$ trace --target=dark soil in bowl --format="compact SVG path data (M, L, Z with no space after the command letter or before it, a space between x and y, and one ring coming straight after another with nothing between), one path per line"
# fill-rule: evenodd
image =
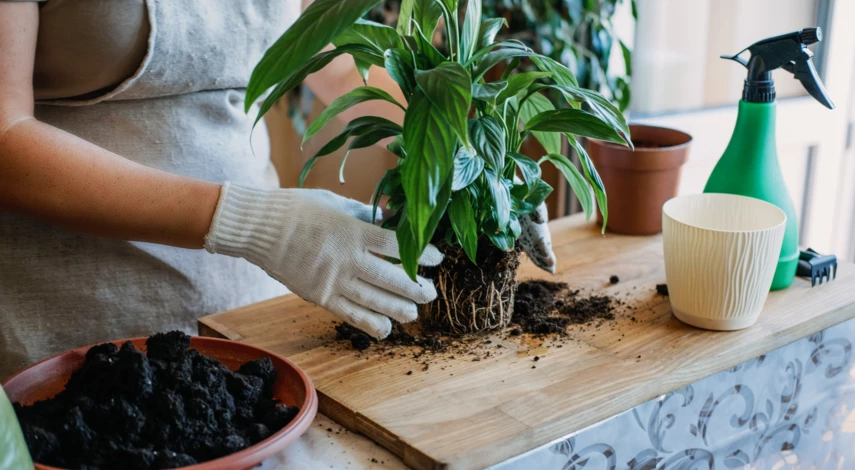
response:
M189 349L190 337L180 332L153 335L146 342L147 354L142 353L129 342L119 347L111 343L94 346L87 353L83 366L73 373L63 391L53 398L28 406L14 405L34 461L56 467L72 469L160 469L182 467L211 460L237 452L258 442L286 426L299 412L299 408L279 404L273 397L272 389L276 374L272 362L266 358L245 363L234 373L216 360Z

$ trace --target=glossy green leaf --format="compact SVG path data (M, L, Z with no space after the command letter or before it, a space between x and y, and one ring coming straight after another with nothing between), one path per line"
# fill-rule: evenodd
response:
M460 191L453 193L451 202L448 208L448 213L452 228L465 252L469 258L473 263L477 263L478 225L475 216L475 211L473 207L473 202L468 191Z
M468 61L466 65L474 64L484 58L488 53L500 50L515 50L530 51L530 49L523 43L517 40L507 40L507 39L486 46L477 50ZM514 63L513 59L510 64L511 65L515 64ZM518 57L514 59L520 59Z
M457 140L441 109L433 104L423 92L416 92L413 97L405 117L403 129L404 144L408 154L402 165L402 186L407 198L408 217L413 229L417 247L422 250L429 241L427 230L430 217L437 205L437 196L453 170L453 151Z
M372 116L365 116L352 120L341 133L332 139L325 145L311 158L305 163L298 182L298 186L302 187L306 177L318 159L334 152L343 146L351 136L360 136L381 128L388 129L392 132L400 134L402 130L400 125L383 118Z
M588 106L590 111L613 128L620 130L621 133L626 136L620 143L625 143L630 146L632 146L629 127L621 111L613 104L599 93L579 87L566 85L554 87L560 90L569 98L579 102L585 102Z
M423 58L427 59L430 66L428 67L421 67L417 66L416 68L431 68L436 67L447 61L446 57L434 47L430 41L422 31L419 24L415 24L415 29L413 39L415 40L416 48Z
M403 36L410 36L412 33L412 22L414 14L415 4L415 0L402 0L399 7L399 11L396 29L399 34Z
M13 407L2 388L0 386L0 470L20 470L33 468L33 463L30 457L27 446Z
M493 107L495 108L497 96L508 87L508 83L505 81L500 81L498 82L494 82L482 84L475 84L473 87L473 98L486 101Z
M474 54L478 47L480 29L481 27L482 5L482 0L468 0L467 8L463 26L461 33L461 43L460 48L461 62L465 63Z
M337 47L349 44L358 44L370 47L378 56L383 56L386 50L401 48L404 46L400 36L395 29L382 24L362 19L360 19L336 38L333 42Z
M485 164L483 158L472 150L466 147L461 147L456 154L454 161L454 172L452 188L453 191L458 191L472 184L484 170Z
M573 73L566 67L560 63L550 58L538 55L536 55L531 57L532 62L542 71L552 73L552 79L559 85L567 85L578 86L578 83Z
M553 190L551 186L540 179L533 181L531 190L524 185L516 185L511 188L512 202L512 207L515 207L514 211L520 214L530 213L546 200ZM518 199L523 201L515 203L514 200Z
M501 103L513 96L530 87L536 80L549 77L551 76L551 72L523 72L508 77L507 81L508 85L506 89L498 96L497 101Z
M405 110L406 109L389 94L383 90L373 87L366 86L357 88L346 94L336 99L310 124L305 133L303 139L303 144L321 130L336 116L342 112L358 104L369 101L376 100L383 100L392 103Z
M472 82L468 73L460 64L451 62L443 64L429 71L416 71L416 80L419 86L435 106L443 113L464 146L469 146L467 127L467 120L471 103Z
M385 69L389 74L398 84L406 96L411 96L417 85L415 81L415 68L412 56L409 52L401 49L392 49L385 52Z
M496 36L503 26L507 26L507 21L503 18L489 18L482 21L479 30L479 38L475 50L483 49L494 43Z
M608 219L608 200L605 187L594 165L585 149L574 136L568 134L568 140L571 146L577 151L584 174L586 178L592 187L600 212L603 216L602 230L604 234Z
M401 3L397 29L400 34L405 36L412 35L414 30L414 22L418 24L425 33L432 36L438 24L438 20L442 15L442 9L437 0L402 0Z
M294 24L271 46L267 50L252 72L246 91L245 100L246 113L255 102L266 90L297 72L315 55L374 7L383 0L317 0L308 6Z
M530 57L536 55L535 53L529 50L517 49L511 49L503 48L490 51L481 58L476 67L473 73L473 81L476 81L480 79L491 69L498 64L508 59L516 57Z
M485 169L485 174L488 187L493 203L492 207L497 225L498 231L505 231L510 220L511 205L510 198L510 185L508 181L501 178L494 172L489 169Z
M621 48L624 61L625 71L627 76L632 76L632 53L628 46L620 39L619 42Z
M542 113L555 110L555 107L547 97L539 93L535 93L522 103L519 114L521 120L525 126L536 116ZM548 132L535 131L531 133L541 143L548 153L561 153L561 135L556 133Z
M593 209L593 200L591 196L591 188L583 175L569 159L563 155L557 154L549 154L543 158L550 162L562 173L576 195L585 213L587 219L590 219Z
M366 46L360 45L346 45L333 50L321 53L311 58L293 74L278 84L265 99L261 105L259 112L254 123L253 128L281 97L302 83L307 76L321 69L330 63L334 58L346 53L370 53L370 49Z
M401 185L400 176L400 170L396 167L386 171L376 187L372 199L372 203L373 209L372 214L372 223L376 223L376 217L380 201L383 196L391 196L392 192Z
M582 110L569 108L559 110L543 112L529 120L525 127L525 131L537 131L566 133L599 139L615 143L624 143L623 139L614 128L600 118Z
M507 150L504 130L502 126L496 119L491 116L485 116L478 119L473 119L469 121L469 134L472 145L478 154L484 158L487 168L491 168L496 175L504 169L505 154Z
M541 178L542 173L539 165L532 159L524 155L514 152L508 152L507 155L509 158L513 159L521 173L523 179L527 184L527 186L533 187L534 183Z
M339 170L339 179L341 184L345 184L344 175L344 171L345 165L351 151L359 149L367 148L386 138L396 136L401 134L401 130L397 128L387 127L377 127L364 134L356 136L351 142L341 162Z
M401 217L396 228L396 237L398 242L400 259L403 268L410 278L415 281L417 279L418 265L418 260L421 255L422 250L418 249L416 238L415 229L408 215L406 206L401 213Z

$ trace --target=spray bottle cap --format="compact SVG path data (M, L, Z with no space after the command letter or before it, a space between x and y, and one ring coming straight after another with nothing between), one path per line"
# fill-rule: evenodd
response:
M775 100L776 95L771 71L781 68L793 74L816 100L830 109L835 108L827 94L812 61L813 54L807 47L822 40L822 33L820 27L802 30L762 40L732 56L721 56L721 58L733 60L748 68L748 75L743 92L743 100L750 102L771 102ZM739 56L748 50L751 56L747 61Z

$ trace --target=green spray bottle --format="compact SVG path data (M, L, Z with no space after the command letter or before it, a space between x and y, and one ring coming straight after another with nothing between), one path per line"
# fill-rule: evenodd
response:
M799 227L794 205L786 187L778 159L776 144L776 121L775 88L771 73L775 69L781 68L793 74L814 98L830 109L834 108L821 82L811 59L813 55L806 47L822 40L820 28L806 28L800 31L762 40L733 56L721 56L726 59L733 60L748 68L748 76L745 82L742 99L739 103L737 120L731 140L708 180L704 192L738 194L761 199L776 205L785 211L788 220L783 244L771 290L786 289L794 280L799 259ZM747 51L751 54L747 61L740 56Z

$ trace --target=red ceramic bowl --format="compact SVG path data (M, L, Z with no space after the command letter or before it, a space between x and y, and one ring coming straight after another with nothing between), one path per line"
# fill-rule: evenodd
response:
M227 340L202 337L191 337L191 348L220 361L231 370L235 370L244 362L269 357L278 373L272 394L282 403L300 407L300 412L290 424L261 442L239 452L211 461L182 468L182 470L248 470L287 447L308 429L317 413L318 401L315 389L309 377L293 363L283 357L253 346ZM91 345L66 352L37 363L9 378L2 386L11 401L27 404L51 398L61 391L73 372L83 364L86 353ZM137 349L145 351L145 338L129 339ZM36 470L60 470L53 467L36 464ZM113 342L119 346L129 340L120 340Z

